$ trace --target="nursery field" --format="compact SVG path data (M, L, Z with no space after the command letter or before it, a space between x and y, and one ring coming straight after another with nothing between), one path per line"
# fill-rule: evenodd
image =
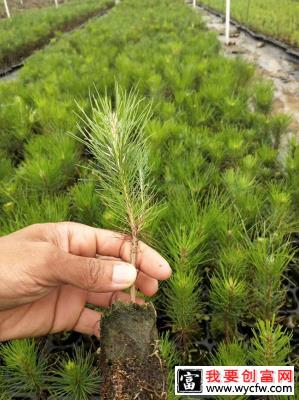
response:
M6 19L0 20L0 71L6 67L10 66L19 61L21 58L30 54L37 48L44 44L61 31L68 30L82 22L93 15L109 8L115 3L111 0L103 0L101 1L90 0L82 2L73 1L61 6L57 9L54 6L46 8L29 10L17 15L10 19Z
M10 0L8 1L9 9L10 11L13 16L19 13L21 13L29 9L36 8L53 7L55 4L55 2L51 0L28 0L24 2L25 1L15 0ZM4 2L0 4L0 17L6 18L7 16L5 10ZM65 1L60 0L60 4L66 3L65 2Z
M163 254L173 269L172 277L162 285L153 300L158 312L158 325L161 336L160 350L169 368L168 399L179 399L173 393L174 365L294 365L299 368L299 278L298 255L299 191L299 147L291 141L285 158L278 157L281 139L288 129L289 117L272 113L273 87L255 76L254 67L242 61L224 58L215 34L207 31L198 13L181 0L123 0L103 18L92 19L83 28L62 37L29 58L16 81L0 83L0 237L30 224L71 220L98 227L115 229L115 217L97 189L97 176L92 172L93 158L84 145L72 136L83 137L79 108L91 117L90 94L115 96L115 81L125 91L137 88L138 94L152 109L152 116L145 128L150 149L151 178L157 190L157 196L164 206L158 217L152 220L143 239ZM99 397L100 380L97 355L98 340L73 333L66 333L28 340L17 340L0 344L0 399L90 399ZM103 0L97 7L109 4ZM293 398L299 399L299 390ZM247 398L226 396L222 398Z
M283 41L295 47L299 47L299 4L297 0L285 0L278 2L275 0L233 0L231 6L232 17L239 22L256 31ZM225 1L221 0L201 0L197 3L206 5L225 14Z

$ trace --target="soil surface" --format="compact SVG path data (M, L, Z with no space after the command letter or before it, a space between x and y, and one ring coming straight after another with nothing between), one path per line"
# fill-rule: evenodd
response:
M162 400L167 399L167 369L161 357L159 350L158 332L156 326L156 312L152 304L147 304L143 306L133 304L115 303L110 310L101 321L101 344L99 362L99 367L101 371L102 382L101 387L101 400Z
M288 114L293 118L289 128L289 132L283 143L284 147L291 136L295 136L299 141L299 61L289 55L283 50L272 45L262 42L256 40L246 33L237 29L234 25L231 25L231 41L229 46L225 46L225 22L223 18L217 16L198 6L195 11L200 12L208 28L217 32L225 54L232 58L241 57L247 61L255 64L262 75L269 79L273 82L275 90L273 109L273 113L284 113Z
M55 3L54 0L23 0L23 4L22 5L21 0L7 0L10 11L12 16L22 12L23 11L27 9L36 8L42 8L51 6L55 7ZM0 3L0 19L2 18L6 18L6 15L4 5L2 0ZM59 0L57 1L61 4L67 2L67 0Z

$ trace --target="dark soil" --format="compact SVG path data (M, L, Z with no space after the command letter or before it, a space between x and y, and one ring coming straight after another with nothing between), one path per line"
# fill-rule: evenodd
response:
M102 377L101 396L101 400L160 400L167 399L167 370L165 364L161 358L159 350L158 334L156 326L156 312L153 305L149 304L142 306L134 304L115 303L112 308L104 317L101 322L101 348L99 362Z

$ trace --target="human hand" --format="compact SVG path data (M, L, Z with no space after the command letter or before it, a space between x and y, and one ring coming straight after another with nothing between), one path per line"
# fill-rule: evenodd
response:
M68 330L74 330L82 333L99 335L99 324L101 313L86 307L87 303L97 306L108 306L116 300L130 301L129 295L121 291L135 284L145 295L152 296L158 291L158 280L167 279L171 274L171 270L167 262L154 250L142 242L138 243L137 270L128 263L130 256L130 241L120 234L110 231L70 222L62 222L33 225L6 236L0 238L0 341L11 339L43 335ZM142 303L141 298L135 301Z

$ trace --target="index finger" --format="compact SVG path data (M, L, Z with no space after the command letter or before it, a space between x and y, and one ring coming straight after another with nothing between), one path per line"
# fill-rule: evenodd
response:
M164 280L170 277L171 273L171 269L167 261L155 250L143 242L138 240L136 263L136 267L148 275L159 280ZM101 255L118 257L127 262L130 262L131 254L131 242L130 238L112 231L101 229L97 229L97 250Z
M120 258L126 262L130 262L131 254L131 239L127 236L113 231L103 229L90 227L82 224L69 222L69 223L56 224L66 231L64 236L68 238L69 253L89 257L98 254L104 256ZM148 275L159 280L164 280L169 278L172 272L168 262L155 250L143 242L139 240L138 245L136 261L136 267Z

